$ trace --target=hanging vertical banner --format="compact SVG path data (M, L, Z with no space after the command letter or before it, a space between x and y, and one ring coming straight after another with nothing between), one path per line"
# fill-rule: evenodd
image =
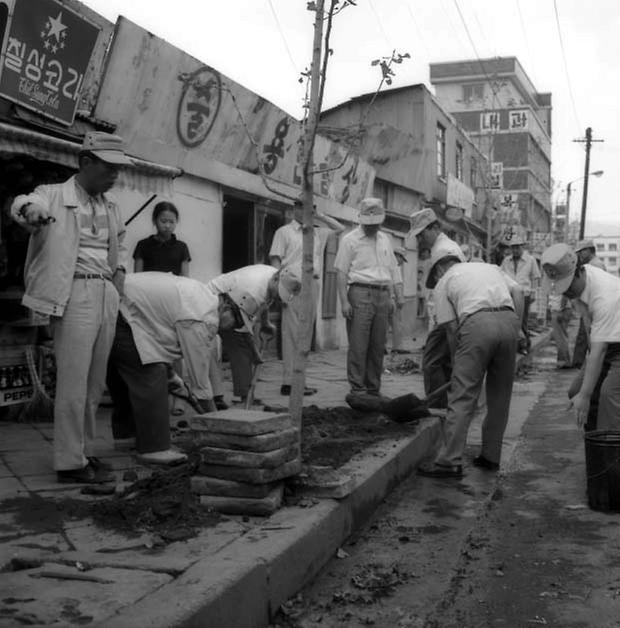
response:
M16 0L9 28L5 50L0 62L0 96L63 124L72 125L74 118L84 77L99 34L99 28L82 16L54 0Z

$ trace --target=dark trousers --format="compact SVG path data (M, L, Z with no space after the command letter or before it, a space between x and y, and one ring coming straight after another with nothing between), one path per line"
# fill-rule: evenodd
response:
M574 367L581 368L585 360L588 349L588 337L583 319L584 318L580 318L579 327L575 343L573 354L572 364Z
M352 315L347 321L348 348L347 357L347 374L352 393L367 392L371 394L379 394L380 389L384 355L387 337L388 321L390 302L390 291L386 290L352 285L348 292L348 298L352 308Z
M524 299L523 313L521 323L521 327L525 340L526 345L526 349L529 351L531 347L531 343L529 335L529 313L532 300L532 296L525 296Z
M440 325L433 328L429 334L425 342L422 360L422 366L424 382L424 387L426 396L433 392L445 384L450 381L452 372L451 355L445 325ZM437 397L433 403L433 407L443 408L447 407L447 392L444 392L441 396Z
M230 330L220 333L223 350L227 355L230 363L234 395L243 398L247 396L251 383L256 356L256 352L254 348L254 340L252 334L248 333L242 333Z
M170 447L170 431L168 405L167 365L163 362L143 365L137 350L131 329L123 317L119 315L116 327L116 334L108 362L107 377L107 384L114 406L112 417L112 431L115 439L136 437L136 447L139 454L165 450Z

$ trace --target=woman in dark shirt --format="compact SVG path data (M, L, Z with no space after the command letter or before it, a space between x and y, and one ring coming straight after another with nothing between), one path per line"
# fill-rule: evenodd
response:
M135 272L151 271L170 272L176 275L189 276L189 263L191 259L187 245L176 238L174 234L179 218L179 213L175 205L169 202L160 202L154 208L152 218L153 223L157 229L157 233L139 241L133 255Z

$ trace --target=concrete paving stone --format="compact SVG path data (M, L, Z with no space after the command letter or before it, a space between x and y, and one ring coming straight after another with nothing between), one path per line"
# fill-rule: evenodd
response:
M14 475L21 477L53 473L52 460L52 452L51 448L46 448L41 450L28 450L4 452L3 459L6 466L12 471Z
M39 432L28 425L8 423L3 422L1 426L2 437L0 439L0 452L7 453L5 452L35 451L49 448L50 444Z
M275 484L251 484L243 482L200 476L195 476L191 478L191 489L193 493L217 496L260 498L266 497L275 487Z
M246 436L242 435L211 432L204 430L190 430L189 434L194 444L239 450L257 452L264 452L276 450L296 442L298 438L298 430L295 428L285 430L270 432L263 434Z
M201 464L198 471L200 475L255 484L265 484L273 482L295 475L301 471L301 462L299 459L287 462L275 469L257 469L206 464Z
M27 489L19 479L15 477L5 477L0 479L0 506L2 501L21 494L27 493Z
M233 514L264 516L271 516L282 504L283 486L281 485L270 491L267 496L260 498L228 497L226 496L200 495L200 503L219 512Z
M250 452L238 450L212 447L204 447L200 450L203 462L207 464L223 465L228 466L251 468L260 468L275 469L283 464L300 456L300 446L296 443L286 447L272 451L262 452Z
M293 425L291 416L286 413L271 413L260 410L248 410L237 408L230 408L225 410L202 415L196 415L190 421L191 428L195 430L208 430L212 432L216 432L232 434L251 435L263 434L275 431L291 429Z
M2 478L9 477L13 477L14 475L12 471L0 460L0 479Z
M119 609L132 604L146 595L155 591L172 580L168 574L123 569L105 568L82 572L73 567L48 563L38 568L0 574L0 589L3 593L0 603L0 614L3 626L44 625L77 625L94 624L103 620ZM44 573L61 574L67 577L76 576L90 577L101 581L86 581L56 578L40 577Z
M47 491L53 491L60 492L77 488L82 488L84 484L59 483L55 472L46 473L46 474L27 476L22 476L23 483L27 489L34 492ZM118 482L121 475L118 471L115 474Z

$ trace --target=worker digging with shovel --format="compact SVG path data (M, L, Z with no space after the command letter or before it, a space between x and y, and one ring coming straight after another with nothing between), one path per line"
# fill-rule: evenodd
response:
M521 315L523 310L523 294L518 284L494 265L461 263L451 250L439 247L432 255L427 287L434 290L437 322L445 325L453 362L444 430L444 441L434 461L419 467L418 474L429 477L444 478L460 478L463 474L463 457L468 429L474 416L483 381L486 374L487 413L482 424L482 452L472 461L475 466L491 471L499 469L503 435L507 424L514 376Z

